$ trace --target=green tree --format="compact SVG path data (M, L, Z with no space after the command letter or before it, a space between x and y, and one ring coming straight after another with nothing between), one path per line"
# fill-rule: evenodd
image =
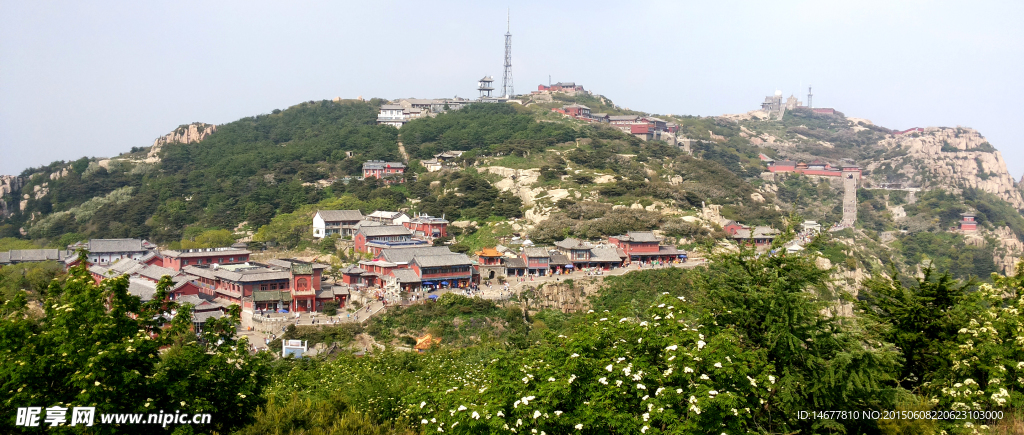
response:
M261 394L267 375L264 362L249 355L245 339L234 339L239 310L234 306L230 315L220 319L209 319L198 333L192 331L192 308L165 301L172 280L164 276L153 300L145 303L127 292L128 280L126 276L106 280L97 286L88 272L83 251L81 264L70 269L67 281L50 284L43 307L46 314L38 318L13 299L4 305L5 316L0 320L0 391L4 391L0 412L13 416L19 406L94 406L97 414L166 412L211 413L213 431L227 432L248 423L252 411L264 401ZM161 429L143 425L116 426L97 424L88 433L152 433ZM21 433L11 417L0 420L0 433Z
M948 273L939 273L930 267L924 269L922 277L915 277L908 287L894 268L889 275L876 274L865 282L856 305L862 315L873 322L880 337L900 349L904 361L897 377L900 386L909 390L915 390L923 384L944 373L950 364L946 356L949 346L962 325L951 310L962 302L968 288L974 285L973 280L963 283L956 280Z

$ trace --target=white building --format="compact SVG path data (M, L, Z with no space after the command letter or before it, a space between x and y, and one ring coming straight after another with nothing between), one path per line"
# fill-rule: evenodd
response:
M342 237L347 237L352 236L359 221L364 218L360 210L320 210L313 216L313 226L314 238L322 238L336 234Z

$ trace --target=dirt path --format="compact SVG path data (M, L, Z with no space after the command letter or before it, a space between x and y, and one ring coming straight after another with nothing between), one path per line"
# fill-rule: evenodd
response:
M400 153L402 155L404 163L408 164L409 160L409 156L405 149L403 144L401 140L397 142Z

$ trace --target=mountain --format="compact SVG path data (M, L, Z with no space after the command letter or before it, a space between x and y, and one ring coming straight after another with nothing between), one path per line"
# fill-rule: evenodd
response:
M864 177L851 200L857 207L857 224L810 247L821 252L854 282L892 263L911 270L925 259L963 276L1003 271L1021 255L1024 227L1022 183L1015 185L999 152L978 132L968 128L931 127L898 132L834 111L828 113L797 107L774 119L755 113L714 117L651 115L618 107L606 96L556 94L523 97L519 104L480 104L410 121L400 129L375 124L382 101L312 101L222 125L184 124L152 144L112 158L57 162L0 179L0 237L30 238L42 245L89 237L143 237L168 245L217 228L255 235L255 239L300 248L313 245L307 222L316 208L404 209L466 221L456 238L458 248L473 249L522 232L540 244L568 237L597 238L632 230L657 230L682 247L697 249L707 240L725 238L721 228L727 220L783 228L795 218L833 224L842 220L844 195L841 179L769 172L766 161L783 160L860 165ZM614 126L566 115L563 105L584 104L593 114L642 115L674 126L657 140L625 132ZM413 178L396 187L360 179L362 162L373 159L396 161L408 156ZM446 150L464 151L454 172L428 172L419 162ZM950 231L965 212L977 213L980 231L973 233Z

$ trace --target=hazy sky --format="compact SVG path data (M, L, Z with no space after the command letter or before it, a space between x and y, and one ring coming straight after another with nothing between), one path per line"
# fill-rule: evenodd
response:
M476 80L486 74L501 78L507 6L511 6L515 89L522 93L548 81L574 81L629 108L657 113L713 115L751 111L776 88L805 100L807 84L813 84L816 107L830 107L889 128L962 125L977 128L1003 154L1015 179L1024 174L1024 138L1018 126L1024 94L1021 78L1024 56L1024 3L899 1L803 2L728 1L676 2L331 2L295 1L267 2L45 2L0 0L0 174L17 174L27 167L87 156L112 156L136 146L146 146L179 125L197 121L219 124L308 101L335 98L475 96Z

